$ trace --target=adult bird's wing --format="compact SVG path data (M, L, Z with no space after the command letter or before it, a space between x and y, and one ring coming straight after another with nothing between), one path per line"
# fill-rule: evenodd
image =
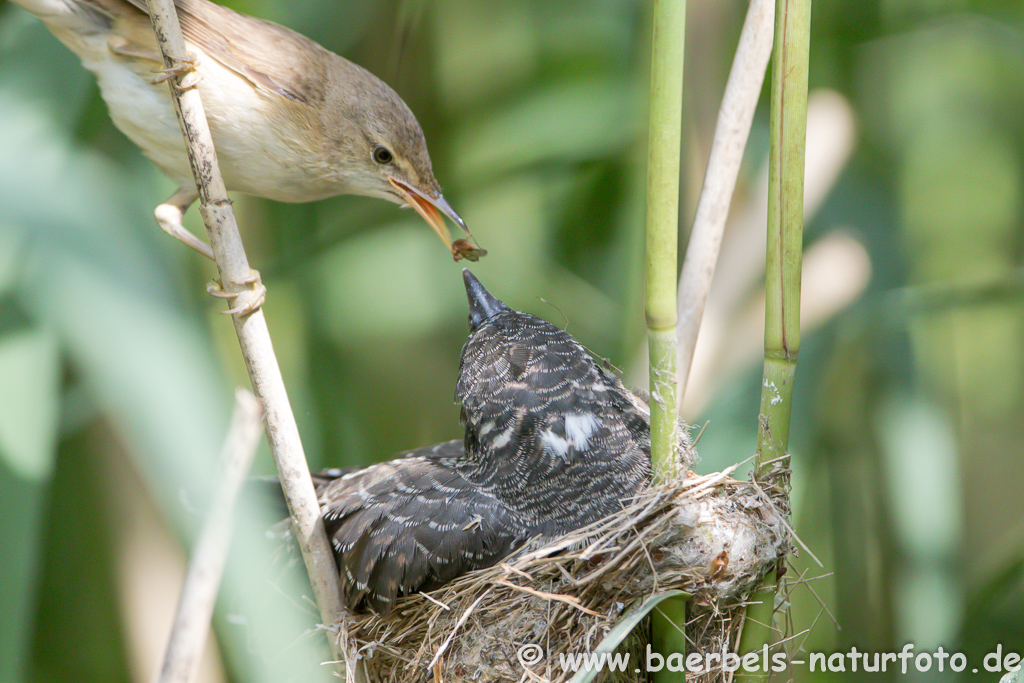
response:
M493 497L477 490L457 472L447 457L408 456L344 475L318 489L325 524L339 563L344 597L351 608L366 606L385 614L400 595L436 588L470 570L495 564L527 539L517 517ZM448 442L432 448L449 454L461 449L461 442Z
M247 79L258 87L313 106L322 102L325 96L324 85L327 81L324 67L340 58L301 34L274 23L245 15L207 0L174 0L184 37L223 65ZM146 0L127 0L132 5L148 15ZM92 0L100 5L109 5L123 0Z

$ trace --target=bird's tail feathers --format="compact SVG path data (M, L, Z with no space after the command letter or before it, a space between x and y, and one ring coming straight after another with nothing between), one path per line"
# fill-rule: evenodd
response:
M11 0L16 4L38 17L51 32L87 65L108 59L110 55L108 40L117 16L125 11L135 11L120 0Z
M14 4L18 5L39 18L52 30L59 28L66 30L73 30L87 34L93 34L110 27L110 14L102 3L83 0L11 0Z

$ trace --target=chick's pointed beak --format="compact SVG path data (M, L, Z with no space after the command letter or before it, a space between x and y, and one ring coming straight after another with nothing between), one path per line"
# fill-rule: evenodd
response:
M464 268L463 273L464 282L469 302L469 315L470 331L474 332L478 329L489 319L501 312L509 310L507 306L488 292L479 281L469 270Z
M439 192L424 192L390 175L388 180L402 198L419 213L452 252L455 261L465 258L470 261L476 261L487 252L476 244L465 223ZM453 241L442 214L447 216L461 228L467 237Z

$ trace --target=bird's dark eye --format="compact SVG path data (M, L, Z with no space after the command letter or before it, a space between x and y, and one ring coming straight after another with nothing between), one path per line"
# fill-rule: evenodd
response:
M373 158L376 162L383 165L391 163L394 158L392 152L387 148L381 145L377 145L372 151Z

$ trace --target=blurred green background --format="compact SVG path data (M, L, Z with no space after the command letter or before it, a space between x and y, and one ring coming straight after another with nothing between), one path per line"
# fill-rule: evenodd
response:
M813 7L803 343L792 434L795 527L824 567L801 551L787 577L795 581L787 626L793 652L933 650L964 651L979 680L998 680L980 666L986 652L1024 652L1024 5L1017 0L861 0ZM203 289L214 268L157 230L150 212L174 187L111 125L91 74L28 13L0 1L0 539L0 681L138 681L150 679L160 655L183 566L182 549L215 474L233 387L247 384L230 322ZM649 7L637 2L320 2L232 1L231 7L290 26L370 69L401 93L423 125L444 193L491 254L472 269L497 297L561 325L644 386L642 244ZM308 205L283 205L239 196L235 204L251 260L269 288L266 314L312 467L371 463L405 449L461 436L452 393L467 316L459 269L417 215L378 200L344 197ZM683 416L704 430L697 469L708 473L753 454L760 375L766 101L761 102L740 182ZM264 575L258 518L239 542L257 546L237 555L217 620L220 644L203 669L203 681L325 679L311 613L280 573ZM745 3L689 2L682 223L690 223ZM893 672L821 675L796 666L780 680L891 680ZM933 669L910 678L954 681ZM257 471L273 471L264 445ZM203 234L194 208L185 225Z

